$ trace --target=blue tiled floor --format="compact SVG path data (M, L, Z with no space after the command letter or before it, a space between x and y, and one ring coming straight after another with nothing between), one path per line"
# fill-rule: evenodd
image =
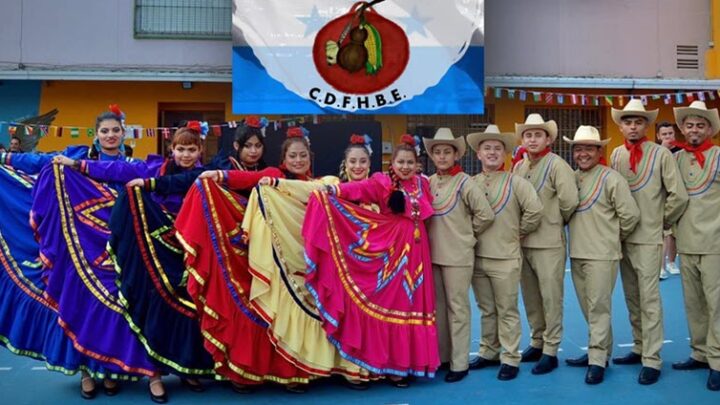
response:
M566 367L563 363L558 370L546 376L535 376L530 373L531 365L523 364L518 379L503 383L495 378L496 369L476 371L460 383L447 384L442 381L443 373L433 380L420 380L404 391L382 383L375 384L366 392L356 392L330 381L314 383L306 395L287 394L281 388L269 386L251 395L238 395L222 384L209 382L207 393L197 394L183 389L175 377L166 378L172 404L258 403L361 404L438 404L493 403L524 404L533 403L552 404L556 403L609 404L658 404L662 403L711 404L720 403L720 392L710 392L705 387L707 371L680 372L670 369L670 362L687 358L689 351L680 280L677 275L661 283L664 310L666 344L663 349L664 365L660 382L653 386L639 386L636 381L640 366L612 366L607 370L605 383L597 386L587 386L583 381L585 370ZM6 404L91 404L79 397L79 377L68 377L45 370L42 363L13 355L5 350L0 350L0 400ZM561 359L582 354L587 342L587 329L579 309L569 274L566 272L565 313L565 335L559 355ZM613 304L613 319L616 355L628 352L631 337L619 278ZM147 394L146 382L124 384L119 396L110 398L100 394L92 403L126 404L143 402L150 403ZM479 334L479 315L476 310L473 315L473 351L477 350L477 341ZM523 348L528 342L527 324L523 322Z

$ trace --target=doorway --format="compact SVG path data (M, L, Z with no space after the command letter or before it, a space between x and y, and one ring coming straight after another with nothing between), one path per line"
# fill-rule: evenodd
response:
M225 103L160 103L158 110L158 121L160 127L177 127L184 121L206 121L210 125L220 125L225 123ZM214 135L211 129L206 138L204 143L203 154L203 162L207 163L219 152L220 138ZM157 147L158 153L168 156L171 143L171 138L165 139L161 136L157 136Z

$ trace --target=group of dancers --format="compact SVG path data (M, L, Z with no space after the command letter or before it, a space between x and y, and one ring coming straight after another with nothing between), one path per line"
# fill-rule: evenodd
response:
M617 124L637 138L626 142L609 167L601 161L603 142L595 128L581 126L571 142L577 172L550 149L558 134L556 124L533 113L510 134L490 124L485 131L457 138L445 127L423 142L437 172L428 178L418 171L418 140L405 134L393 151L389 171L370 174L370 138L352 134L338 176L312 177L310 135L303 127L288 128L278 168L264 164L266 119L248 115L236 132L232 156L218 156L203 166L203 126L191 121L173 133L170 157L151 155L144 161L125 156L123 112L116 106L97 117L93 146L71 146L59 153L0 153L0 174L6 218L0 226L0 340L11 352L44 360L49 369L71 375L81 372L81 396L92 400L101 388L108 396L119 393L119 380L149 379L149 397L158 404L169 401L161 376L174 373L190 391L203 392L202 378L229 380L234 390L245 394L270 381L294 393L305 393L311 380L337 375L350 389L367 390L370 381L384 379L404 389L417 377L433 378L438 368L446 368L445 382L461 381L471 369L499 366L498 379L515 379L520 361L537 361L532 374L545 374L558 367L557 352L562 334L563 280L566 249L565 225L570 225L569 249L576 292L590 330L588 356L566 362L587 367L586 383L601 383L612 344L609 302L620 257L624 287L637 347L618 364L643 363L640 383L655 383L660 369L657 322L662 343L662 313L647 306L659 304L655 258L645 250L662 246L662 229L676 226L693 352L683 369L709 368L708 389L720 389L719 276L707 276L720 254L718 215L708 216L719 193L720 149L709 142L720 129L717 112L696 104L675 112L688 143L676 155L646 140L644 132L655 117L633 101L617 113ZM470 287L482 312L480 355L470 361ZM519 354L521 328L518 309L520 284L532 334L530 347ZM484 171L471 178L458 164L468 145L475 151ZM504 162L520 138L523 144L508 172ZM636 196L648 183L659 190L645 201ZM644 274L644 265L654 265L654 285ZM697 238L707 249L690 248Z

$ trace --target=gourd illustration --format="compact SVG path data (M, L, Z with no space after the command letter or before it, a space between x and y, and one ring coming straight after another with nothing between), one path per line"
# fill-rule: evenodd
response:
M397 24L379 14L372 6L381 3L385 0L374 0L369 2L361 1L354 4L349 12L336 18L321 28L316 37L313 49L313 58L319 74L336 89L353 94L367 94L387 87L401 75L407 65L409 58L409 42L406 34Z
M364 43L368 36L367 30L360 26L353 28L350 32L350 42L341 46L338 55L338 65L349 72L355 72L364 67L368 59L368 51L365 47Z

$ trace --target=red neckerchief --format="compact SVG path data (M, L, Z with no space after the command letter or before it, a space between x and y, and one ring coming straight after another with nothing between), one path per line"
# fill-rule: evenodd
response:
M454 176L463 171L462 167L458 164L455 164L448 172L448 173L450 176Z
M520 146L516 151L514 157L512 158L511 165L513 167L515 167L518 163L524 159L524 156L527 151L525 147L524 146Z
M679 147L688 152L693 153L699 164L701 168L704 168L705 158L703 152L711 148L713 144L710 139L706 139L703 143L697 146L693 146L689 144L685 143L677 142L673 142L673 146Z
M631 143L626 140L624 142L625 147L630 153L630 158L629 160L630 164L630 168L633 173L637 173L637 167L638 163L642 160L643 154L642 148L642 144L647 141L647 137L643 137L634 143Z
M599 160L599 164L604 166L608 166L607 161L605 157L606 156L601 156Z
M512 167L515 167L519 162L523 160L526 153L528 153L527 149L523 146L520 146L516 151L514 158L512 160ZM550 146L549 146L540 152L539 152L536 158L538 160L545 156L552 151ZM529 158L529 153L528 156Z

